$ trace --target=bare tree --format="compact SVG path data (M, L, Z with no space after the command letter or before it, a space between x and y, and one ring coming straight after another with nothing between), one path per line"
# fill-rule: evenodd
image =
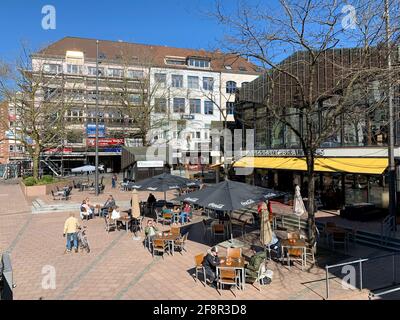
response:
M309 221L309 239L315 241L315 218L314 214L315 182L314 166L317 149L339 131L341 119L351 122L359 117L360 109L370 114L383 104L381 98L372 105L360 105L360 101L372 102L373 82L378 81L384 87L388 85L386 63L388 51L383 46L383 36L382 1L358 1L354 7L346 7L346 1L328 0L280 0L278 5L266 7L240 4L236 12L226 12L221 4L217 3L214 15L222 24L229 27L230 33L224 40L224 44L229 52L250 58L265 70L262 77L243 90L241 98L259 103L261 116L273 120L284 139L285 133L284 128L290 131L295 137L304 154L307 165L308 213ZM392 41L396 41L397 30L394 28ZM393 25L399 20L392 18ZM398 72L397 68L393 68L393 72ZM344 49L351 46L355 49Z
M116 63L122 68L122 78L117 80L105 75L108 86L109 93L114 103L113 107L118 109L125 122L129 124L129 133L132 137L142 139L144 147L152 143L149 139L152 132L160 128L164 125L169 117L169 109L167 105L168 95L169 91L165 79L154 77L152 79L151 68L156 65L152 57L151 47L142 49L133 53L129 51L129 46L121 43L121 49Z
M74 98L65 93L67 88L74 89L74 83L67 82L63 74L52 73L47 70L44 62L32 68L30 53L24 47L22 58L16 64L15 70L9 66L7 77L0 78L0 93L15 112L15 125L12 129L15 140L22 144L31 159L33 163L33 177L37 179L39 176L39 170L41 155L45 149L59 146L61 141L65 138L65 115L70 106Z

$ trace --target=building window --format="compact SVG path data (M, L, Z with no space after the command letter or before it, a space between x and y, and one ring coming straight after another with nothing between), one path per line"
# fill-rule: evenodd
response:
M142 102L142 98L140 94L130 94L128 95L129 101L130 102L134 105L140 105Z
M227 83L226 81L226 93L235 93L236 91L236 82L232 81L228 81Z
M163 87L162 88L166 86L166 74L164 73L155 73L154 78L157 85L158 83L159 87Z
M143 79L144 77L144 72L141 70L128 70L127 73L127 77L133 79Z
M107 73L109 77L111 77L122 78L123 76L123 70L121 69L112 68L108 68L108 73Z
M88 67L88 74L91 75L96 76L96 67ZM99 67L98 69L99 73L99 76L103 76L104 74L104 69L103 67Z
M190 99L189 101L190 109L190 113L201 113L201 100L199 99Z
M188 88L193 89L198 89L199 87L199 78L196 76L188 76Z
M179 59L167 58L166 60L165 58L165 63L169 65L185 65L186 63L184 59Z
M234 113L234 102L226 102L226 106L227 114L229 115L233 115Z
M178 88L182 88L183 86L183 76L181 75L172 75L172 87Z
M174 98L173 101L173 112L176 113L185 113L185 98Z
M81 74L81 65L69 64L67 64L67 73L72 74Z
M204 133L204 139L208 139L208 133L206 130Z
M189 58L188 61L188 65L192 67L201 68L209 68L210 66L210 61L208 60L201 59Z
M196 134L196 139L200 139L201 137L201 132L197 131Z
M155 98L155 103L154 110L155 108L155 113L166 113L167 109L167 102L165 98Z
M213 91L214 81L215 80L211 77L203 77L203 89L206 90Z
M57 74L62 72L62 65L58 64L44 64L43 67L43 72Z
M212 115L213 113L213 102L211 101L204 101L204 114L208 115Z

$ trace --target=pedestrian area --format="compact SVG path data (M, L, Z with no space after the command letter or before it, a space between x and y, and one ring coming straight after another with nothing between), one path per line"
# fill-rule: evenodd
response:
M69 214L57 212L38 214L6 211L0 214L0 251L10 251L14 272L15 290L14 299L230 299L262 299L266 300L285 299L302 299L319 300L324 298L325 290L325 269L318 267L313 267L303 271L296 265L290 268L270 261L267 267L275 272L271 284L260 287L246 284L244 290L216 290L194 279L194 255L205 252L211 247L201 239L203 233L200 222L204 217L195 216L191 223L183 227L190 233L185 252L153 258L150 252L142 244L144 234L140 233L141 240L134 240L133 235L122 230L108 233L104 230L104 220L99 218L86 221L88 238L91 246L91 252L64 253L66 239L62 237L64 221ZM349 290L343 289L340 281L331 280L331 299L368 299L367 291ZM0 190L11 204L23 201L17 189L9 186ZM163 229L169 229L169 226L158 226ZM225 255L222 247L220 255ZM244 250L245 257L250 253Z

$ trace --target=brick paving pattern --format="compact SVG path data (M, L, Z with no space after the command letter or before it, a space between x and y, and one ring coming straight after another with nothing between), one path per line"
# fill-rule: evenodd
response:
M187 252L153 258L151 254L143 245L142 241L133 240L132 233L127 233L123 230L107 233L104 229L104 221L97 217L84 223L88 228L87 232L92 252L64 253L66 240L62 236L64 222L70 213L62 212L31 214L29 203L21 193L18 185L0 185L0 190L3 206L0 216L0 252L10 251L14 272L14 280L17 285L14 292L14 299L174 299L262 299L266 300L281 299L323 299L325 292L324 281L316 281L324 278L324 270L316 266L304 272L296 266L290 268L271 262L267 266L274 271L274 278L271 284L258 289L246 283L245 291L235 290L216 290L201 283L193 278L194 256L199 253L205 253L209 246L196 240L197 236L202 233L196 223L203 217L195 217L194 222L185 227L189 232L189 240L186 247ZM367 292L362 292L342 289L339 281L331 280L331 297L337 299L367 299ZM56 273L56 289L42 289L42 281L46 275L44 266L54 266ZM113 192L117 201L129 201L131 193L112 190L107 186L105 193L91 202L104 202L109 192ZM73 190L73 201L79 202L86 194ZM147 193L140 192L140 198L147 199ZM52 202L51 197L46 197L45 202ZM160 198L164 197L156 194Z

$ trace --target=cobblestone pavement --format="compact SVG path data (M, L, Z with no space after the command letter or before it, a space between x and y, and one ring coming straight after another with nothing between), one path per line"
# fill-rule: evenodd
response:
M323 268L314 267L304 272L296 265L290 268L270 262L268 267L274 271L273 283L260 289L246 283L245 291L231 290L215 290L193 279L194 256L199 253L205 253L209 246L201 239L202 233L199 222L203 217L195 217L190 225L184 226L189 232L189 240L185 252L153 258L141 241L134 240L131 234L122 230L108 233L104 230L104 221L98 217L86 222L91 250L89 254L85 252L64 254L65 240L62 236L64 222L69 213L55 213L31 214L29 205L25 200L17 185L0 185L0 192L4 209L0 213L0 252L10 251L14 272L14 280L17 285L14 294L14 299L263 299L267 300L278 299L323 299L325 292ZM340 283L331 279L331 297L335 299L367 299L367 292L361 291L343 290ZM49 288L48 276L50 271L55 270L55 288Z

